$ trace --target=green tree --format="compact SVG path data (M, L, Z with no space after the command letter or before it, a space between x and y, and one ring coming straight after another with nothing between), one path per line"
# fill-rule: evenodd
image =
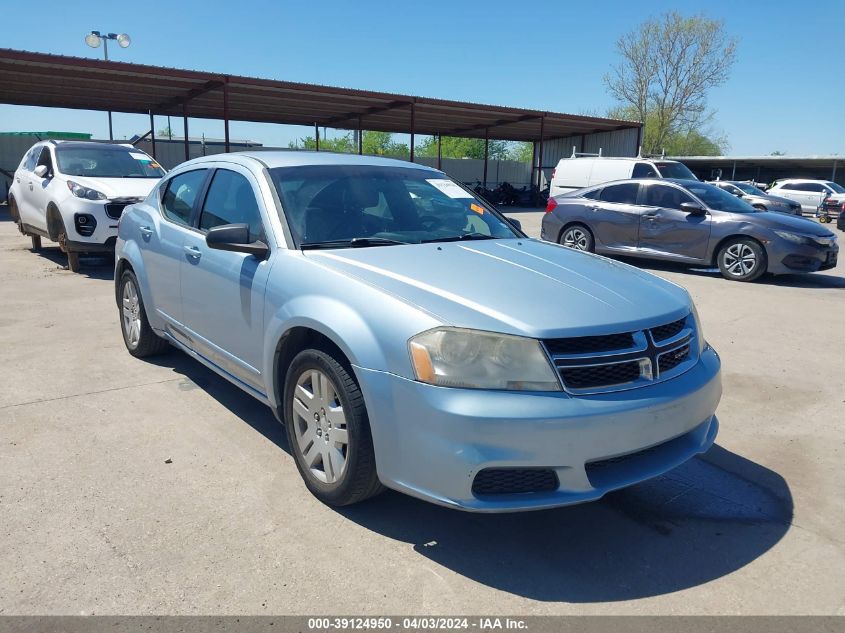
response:
M696 126L678 126L663 137L662 143L658 145L652 135L658 126L654 113L648 115L644 123L643 152L649 154L665 154L671 156L704 156L723 155L729 148L729 144L724 136L717 133L702 121ZM610 110L607 115L612 118L632 120L637 116L631 107L619 107Z
M166 126L157 132L157 138L165 138L172 139L173 135L173 132L170 126Z
M441 154L443 158L461 158L484 159L484 139L453 137L442 137ZM416 155L427 157L437 157L437 137L427 137L417 145L415 151ZM507 141L489 140L488 154L490 159L506 159L508 155L508 145Z
M409 148L407 144L394 141L392 133L372 131L363 131L362 148L364 154L374 155L409 156ZM320 150L344 153L357 153L357 149L352 132L344 135L332 138L320 138ZM315 136L308 136L288 143L288 147L292 149L316 150Z
M692 131L699 132L713 119L707 108L707 94L709 90L726 82L735 60L737 40L727 36L723 21L708 19L702 15L686 17L675 11L670 11L655 19L648 20L618 40L616 46L622 60L603 78L608 89L631 118L646 123L642 149L648 153L659 153L673 138L688 137Z

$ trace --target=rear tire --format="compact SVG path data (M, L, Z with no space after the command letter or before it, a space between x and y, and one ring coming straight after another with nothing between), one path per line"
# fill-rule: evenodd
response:
M288 442L301 476L310 492L322 502L332 506L345 506L360 502L381 492L383 488L377 476L374 450L368 417L362 394L353 376L331 355L321 350L307 349L297 354L291 363L285 378L284 416Z
M765 250L757 241L747 238L737 238L728 241L720 249L717 255L717 263L723 277L733 281L751 282L757 279L767 271L767 259Z
M126 347L130 354L139 358L161 354L169 349L169 343L154 332L148 322L137 279L132 270L127 270L122 273L118 290L121 329Z
M559 242L563 246L577 250L588 252L594 252L595 242L593 235L589 228L581 224L574 224L567 227L562 231Z

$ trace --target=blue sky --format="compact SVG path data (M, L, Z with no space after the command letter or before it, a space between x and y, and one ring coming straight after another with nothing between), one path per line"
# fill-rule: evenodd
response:
M739 38L738 60L727 84L711 92L710 104L716 111L716 127L729 138L732 154L767 154L779 149L790 154L845 154L845 82L843 78L841 38L832 36L845 22L845 0L812 0L798 4L781 0L688 2L653 0L648 2L498 1L427 0L422 2L354 1L201 2L196 1L129 3L79 0L72 5L46 0L38 11L8 0L0 0L0 12L7 18L0 39L0 47L91 57L102 56L102 49L87 48L82 38L92 29L130 33L133 45L125 50L110 46L112 59L151 64L576 113L603 114L613 103L602 82L602 76L616 59L615 40L647 17L672 8L691 14L705 9L706 16L725 20L729 33ZM91 132L97 137L108 136L105 113L0 105L0 131L55 130ZM235 122L231 126L233 138L249 138L277 146L310 132L304 128ZM144 116L115 114L115 134L118 139L146 131L149 122ZM222 136L222 122L191 120L191 135ZM62 16L47 19L53 9Z

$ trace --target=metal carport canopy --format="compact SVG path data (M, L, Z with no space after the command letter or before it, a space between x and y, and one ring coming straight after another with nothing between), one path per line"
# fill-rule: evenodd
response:
M576 135L641 127L635 122L377 92L180 69L4 49L0 49L0 102L10 104L195 117L212 119L262 122L365 130L522 141L539 141Z

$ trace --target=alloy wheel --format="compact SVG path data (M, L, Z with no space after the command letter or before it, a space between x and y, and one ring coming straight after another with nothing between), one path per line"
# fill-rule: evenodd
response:
M753 272L758 262L757 256L752 248L746 244L742 243L736 243L728 247L724 252L723 258L724 268L732 275L738 277L743 277Z
M125 336L128 346L133 349L138 346L141 334L141 312L140 301L138 293L132 280L127 280L123 287L122 300L122 322Z
M349 438L345 414L335 386L323 372L315 369L307 369L297 380L293 398L293 428L298 449L306 467L315 478L322 483L333 484L340 480L346 469L349 445Z
M564 235L563 242L564 246L578 250L586 251L588 248L589 240L585 231L579 228L571 228L566 231Z

